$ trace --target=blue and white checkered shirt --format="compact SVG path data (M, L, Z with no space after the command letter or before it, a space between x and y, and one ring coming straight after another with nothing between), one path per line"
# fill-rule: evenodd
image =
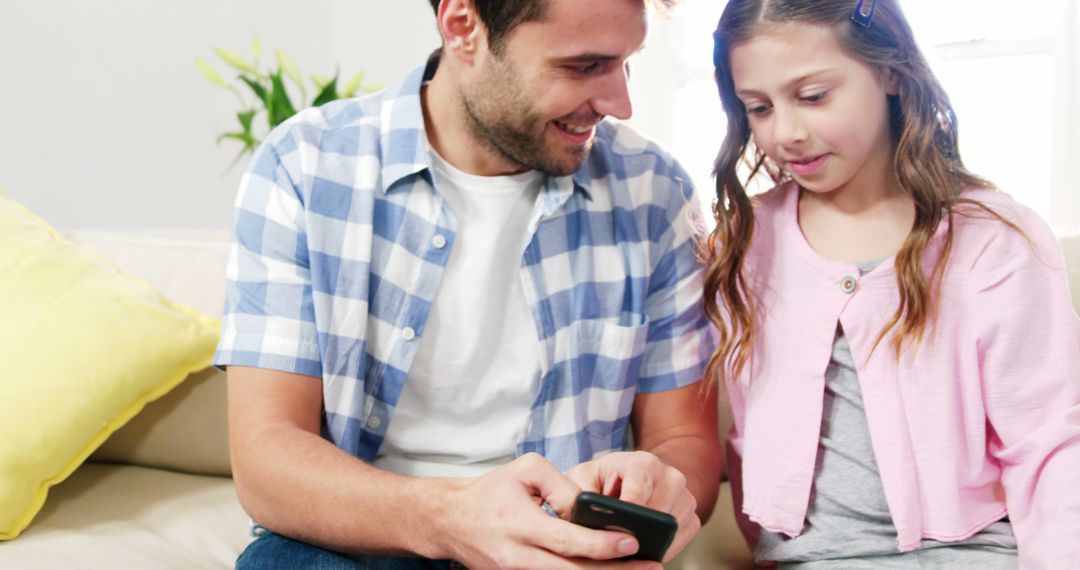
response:
M375 459L425 331L430 309L456 238L457 222L433 181L420 100L421 85L434 69L414 71L401 85L381 93L305 110L272 132L256 152L240 186L228 275L228 289L217 363L274 369L322 378L325 410L323 436L367 462ZM699 207L689 178L671 157L626 127L606 122L598 127L593 148L584 165L572 176L547 178L524 242L520 268L525 295L535 322L541 362L540 385L515 453L539 452L562 470L627 445L628 422L635 393L671 390L698 381L713 346L702 310L702 269L695 250L702 233Z

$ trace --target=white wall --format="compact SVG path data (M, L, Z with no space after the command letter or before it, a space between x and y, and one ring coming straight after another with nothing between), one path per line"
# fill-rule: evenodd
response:
M233 202L243 163L225 171L239 147L229 141L215 145L216 135L235 125L236 97L209 84L198 75L192 60L196 56L219 63L211 48L219 46L248 55L254 35L262 37L264 61L272 61L274 48L282 48L306 71L331 75L338 64L344 77L363 70L368 81L389 84L401 79L439 44L428 0L363 1L359 0L189 0L182 2L123 0L1 0L0 5L0 188L58 228L145 228L222 229L230 226Z
M309 0L189 0L182 3L132 0L1 0L0 5L0 188L60 229L227 229L231 223L233 202L244 163L228 168L239 147L232 141L215 144L216 135L235 126L236 97L207 83L195 70L194 56L213 62L223 74L227 71L211 50L221 46L247 56L254 36L262 38L264 62L272 61L274 47L284 50L306 71L330 75L338 65L343 79L363 70L367 83L397 83L439 44L429 0ZM632 83L636 127L666 144L670 136L670 108L659 86L670 84L670 58L676 56L671 22L658 21L645 52L637 57Z
M1054 228L1062 228L1073 234L1080 232L1080 194L1077 190L1076 177L1076 162L1080 155L1080 110L1076 109L1080 97L1080 19L1080 3L1073 0L1062 0L1065 4L1064 16L1058 24L1057 42L1055 49L1057 70L1055 74L1060 84L1054 88L1053 109L1056 117L1061 117L1055 123L1053 129L1052 183L1055 190L1052 199L1049 220Z
M344 78L362 70L370 83L395 84L439 44L429 0L190 0L183 2L121 0L0 0L0 188L61 229L93 228L226 229L231 224L232 206L243 163L226 170L239 147L231 141L215 144L216 135L234 127L237 102L232 95L205 82L194 69L195 55L219 64L211 49L217 46L248 54L253 36L262 37L264 59L271 60L274 47L283 49L307 71L331 74L338 65ZM645 51L632 61L631 91L635 114L630 123L676 153L709 197L711 163L723 124L711 79L711 31L720 4L685 2L671 17L655 19ZM1059 0L1068 7L1054 51L1059 84L1053 90L1054 124L1052 162L1053 202L1045 213L1057 229L1080 228L1080 193L1072 192L1074 163L1080 147L1075 101L1080 89L1080 75L1075 71L1080 52L1080 8L1074 0ZM677 90L697 78L704 87L688 97ZM680 14L705 21L704 29L679 23ZM687 59L687 41L700 61Z

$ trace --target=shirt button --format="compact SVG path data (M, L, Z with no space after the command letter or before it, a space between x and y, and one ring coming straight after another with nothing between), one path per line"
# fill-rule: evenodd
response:
M855 277L849 275L842 278L840 282L841 290L846 294L850 294L856 291L857 285L857 281Z
M367 427L373 430L377 430L381 425L381 419L377 416L370 416L367 422Z
M410 341L414 339L416 335L414 329L410 327L405 327L401 332L401 338L407 341Z
M432 239L432 244L435 248L440 249L446 246L448 240L442 235L435 235Z

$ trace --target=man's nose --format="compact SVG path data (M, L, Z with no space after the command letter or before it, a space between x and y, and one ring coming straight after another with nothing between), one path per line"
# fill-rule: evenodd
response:
M605 78L598 87L599 91L592 101L593 110L599 115L610 116L623 120L629 119L632 114L632 106L629 96L629 87L628 83L629 77L628 68L624 65Z

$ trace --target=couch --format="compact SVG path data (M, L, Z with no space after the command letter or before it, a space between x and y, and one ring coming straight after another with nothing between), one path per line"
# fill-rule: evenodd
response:
M89 461L51 491L43 509L19 539L0 543L0 569L205 569L229 568L249 540L248 519L236 499L229 471L224 373L212 368L193 374L177 388L148 406L93 454ZM228 234L215 232L105 232L85 231L69 233L69 237L113 260L116 264L150 283L167 296L211 315L219 315L223 304ZM736 526L732 510L730 489L725 481L715 514L692 544L668 567L684 570L752 568L751 556ZM1070 268L1072 291L1080 293L1080 235L1061 239Z

